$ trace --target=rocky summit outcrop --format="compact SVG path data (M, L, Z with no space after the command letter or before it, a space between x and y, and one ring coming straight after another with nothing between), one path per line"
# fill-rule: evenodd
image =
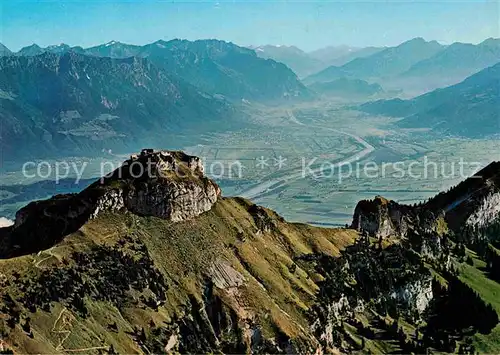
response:
M370 234L379 237L385 237L396 233L396 228L391 217L393 213L395 203L377 195L373 201L365 200L361 201L356 205L352 226L354 228L361 231L365 231Z
M143 216L153 216L176 222L187 220L209 210L217 200L221 192L217 184L204 176L202 161L197 157L176 151L155 151L151 149L144 149L141 153L132 155L121 167L100 179L78 194L57 195L47 200L33 202L17 212L14 225L8 229L7 237L2 238L2 246L0 250L2 255L16 255L32 252L50 247L66 235L75 231L89 220L97 217L102 213L122 210Z
M411 208L386 199L381 196L377 196L372 200L362 200L356 206L353 218L352 227L360 231L364 231L373 236L383 238L392 235L406 235L408 228L408 224L413 222L410 217L414 214Z
M209 210L216 201L221 191L217 184L204 176L203 165L198 157L187 155L181 152L155 151L146 149L142 151L140 155L133 155L119 170L102 180L105 185L120 184L120 188L115 190L115 196L108 195L100 200L105 210L109 204L112 208L123 207L132 212L139 215L159 217L177 222L189 219ZM95 210L94 214L98 213L99 209ZM119 206L114 206L117 202Z

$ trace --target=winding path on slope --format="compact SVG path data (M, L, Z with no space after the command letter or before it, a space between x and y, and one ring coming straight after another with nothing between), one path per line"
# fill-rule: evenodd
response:
M283 186L284 183L288 183L292 181L305 178L305 177L322 173L323 168L311 169L305 176L303 167L292 171L287 175L266 180L259 183L241 192L240 195L246 198L251 199L259 198L262 194L271 192L277 188ZM363 139L361 137L339 130L333 128L316 125L309 126L310 127L334 132L349 136L365 147L363 150L341 161L332 164L332 169L336 169L343 165L347 165L363 158L373 152L375 148ZM288 111L288 115L291 121L298 125L305 126L305 124L301 122L295 117L291 111Z

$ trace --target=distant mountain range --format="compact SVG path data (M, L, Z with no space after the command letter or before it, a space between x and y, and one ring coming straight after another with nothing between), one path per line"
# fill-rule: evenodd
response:
M362 105L361 110L371 113L404 118L396 124L408 128L431 128L437 131L469 137L481 137L500 133L500 62L469 77L458 84L442 89L438 89L410 100L395 99L391 100L382 100Z
M62 53L70 51L89 55L116 58L124 58L133 56L148 57L156 64L167 70L175 70L188 82L206 91L223 95L233 99L261 100L267 98L274 100L279 96L284 97L309 96L302 86L295 80L294 76L285 66L291 69L307 85L317 82L330 82L340 78L353 78L381 84L389 90L403 90L409 95L414 95L455 84L475 73L500 61L500 39L490 38L476 45L467 43L454 43L450 45L442 45L435 41L427 41L422 38L415 38L393 47L369 47L331 46L310 52L306 52L294 46L274 45L253 46L247 49L227 42L213 40L191 41L174 40L168 41L159 41L143 46L126 44L115 41L89 48L73 47L63 44L42 48L35 44L23 48L18 52L14 53L0 43L0 56L13 55L34 56L45 52ZM269 71L274 72L274 67L279 67L278 63L285 64L279 68L281 85L277 91L262 88L273 86L273 78L268 76ZM269 63L256 61L254 57L273 60ZM237 65L237 62L245 62L242 57L254 64ZM213 49L220 47L219 54ZM257 69L265 74L256 74ZM246 79L253 78L252 84Z
M200 40L191 42L186 40L174 40L170 41L159 41L142 47L137 55L148 59L160 67L207 92L215 94L220 94L233 99L262 100L260 101L286 100L297 98L306 98L310 96L306 88L298 79L295 73L285 65L276 61L259 58L253 50L222 41L216 40Z
M338 57L333 58L330 60L328 60L329 65L341 66L349 62L358 58L362 58L367 57L386 49L386 47L375 47L369 46L371 47L359 48L350 48L351 50L344 54Z
M307 53L300 49L294 46L283 46L263 45L265 46L251 47L259 57L266 59L271 59L285 64L293 70L300 78L323 69L325 65L321 59L312 57Z
M314 83L308 87L317 93L344 98L367 98L377 94L383 93L384 91L380 85L375 83L371 84L363 80L359 79L340 78L329 82L322 82Z
M404 80L410 78L455 77L475 71L495 60L500 63L500 39L489 39L477 45L455 44L447 46L417 38L395 47L380 49L351 49L351 52L377 51L365 57L359 57L339 67L331 67L306 79L310 87L305 87L290 68L276 60L262 58L264 51L270 56L286 55L307 60L313 56L332 59L333 54L321 53L307 54L295 47L276 47L268 46L251 49L216 40L189 41L185 40L159 41L143 46L130 45L114 41L86 49L63 44L44 48L34 44L14 53L4 46L0 46L0 118L2 122L0 147L4 160L23 154L75 153L106 148L121 148L132 144L134 150L146 136L151 145L166 135L206 126L213 129L224 129L245 124L245 116L239 108L241 101L279 102L312 98L316 94L344 97L369 97L382 92L377 77ZM432 127L449 133L476 136L498 132L498 64L454 86L408 100L380 101L362 106L365 111L406 118L397 124L407 127Z
M31 46L24 47L18 52L14 53L15 55L20 56L33 56L48 52L51 53L60 54L68 52L84 53L86 51L81 47L77 46L73 47L63 43L57 45L53 45L43 48L35 44L29 45Z
M426 41L421 38L415 38L398 46L386 48L375 53L361 58L356 58L340 66L333 65L315 74L311 75L302 80L308 85L317 82L327 82L343 77L360 79L382 83L386 87L394 89L403 89L410 93L427 92L440 87L444 87L458 83L467 77L500 61L500 39L488 39L478 44L454 43L448 46L442 45L435 41Z
M355 47L344 45L337 46L329 46L312 51L308 53L308 57L314 58L321 61L325 63L329 62L333 65L333 61L346 56L352 53L355 53L361 50L362 48Z
M331 46L316 50L308 53L294 46L272 45L263 45L265 46L251 47L260 58L271 59L285 64L293 70L298 76L302 78L319 71L331 65L342 65L356 58L364 57L376 53L384 48L374 47L360 48L345 46Z
M43 48L35 44L23 48L13 55L22 56L35 56L47 52L60 54L68 52L72 52L94 56L116 58L126 58L134 56L150 59L154 64L174 75L211 94L219 94L232 99L263 100L267 101L309 96L307 90L298 80L294 72L284 65L273 60L266 60L261 58L252 50L219 40L200 40L196 41L178 40L160 41L142 46L126 44L115 41L85 49L81 47L71 47L65 44Z
M413 78L418 78L433 81L436 77L443 83L451 84L475 73L500 61L500 39L496 39L490 38L476 45L465 43L453 43L429 58L421 61L415 64L406 71L400 74L403 79Z
M408 70L413 65L432 56L442 50L443 46L435 41L428 42L421 38L416 38L403 43L395 47L391 47L384 49L366 57L357 58L341 66L331 66L320 72L306 78L304 82L308 83L329 81L344 77L348 77L362 79L381 78L393 76Z
M135 150L138 145L153 144L167 134L184 133L189 129L224 130L244 123L246 115L238 108L242 100L268 102L310 98L312 94L297 78L294 72L282 63L259 58L253 50L222 41L212 40L189 41L176 40L167 42L160 41L144 46L127 45L115 41L91 48L71 47L64 44L42 48L34 44L13 54L5 48L0 59L0 116L2 123L0 147L5 160L21 154L49 154L61 151L69 153L108 148L119 148L131 144Z
M134 57L123 59L92 57L72 52L62 54L46 53L36 56L9 56L0 58L0 116L2 123L0 134L0 149L5 160L24 155L44 154L49 155L63 150L66 154L129 146L160 144L168 134L175 135L190 129L209 129L215 127L230 127L246 117L228 102L206 93L159 68L146 59Z

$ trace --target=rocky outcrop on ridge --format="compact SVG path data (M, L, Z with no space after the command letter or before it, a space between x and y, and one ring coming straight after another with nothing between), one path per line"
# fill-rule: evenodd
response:
M485 239L496 238L490 230L496 230L500 224L500 162L494 162L461 183L447 191L439 194L424 204L411 206L399 204L393 201L389 201L379 196L372 200L364 200L359 202L356 207L352 224L353 228L377 237L397 236L404 238L413 233L421 235L442 235L450 232L463 235L470 239L473 230L476 238L482 235Z
M190 156L182 152L156 151L145 149L138 155L133 155L119 168L107 176L100 179L86 189L77 194L57 195L47 200L33 202L17 212L14 225L3 232L10 234L3 238L0 255L18 255L32 252L49 247L61 240L65 235L74 232L89 220L95 218L101 213L124 210L142 216L153 216L177 222L187 220L211 209L220 195L220 189L216 183L204 176L203 165L198 157Z

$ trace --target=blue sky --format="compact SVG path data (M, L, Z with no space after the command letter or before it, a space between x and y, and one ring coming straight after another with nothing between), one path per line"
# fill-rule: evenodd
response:
M86 47L115 40L127 43L143 44L162 39L184 38L188 39L215 38L227 40L242 45L278 44L295 45L305 50L312 50L329 45L378 46L394 45L415 37L422 37L448 43L456 41L477 43L489 37L499 37L500 8L499 1L431 1L425 2L403 1L300 1L189 1L121 1L117 0L43 1L0 0L0 41L13 51L34 43L44 46L61 43Z

